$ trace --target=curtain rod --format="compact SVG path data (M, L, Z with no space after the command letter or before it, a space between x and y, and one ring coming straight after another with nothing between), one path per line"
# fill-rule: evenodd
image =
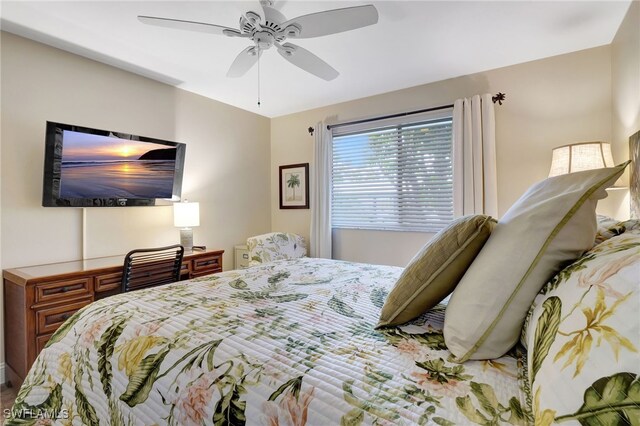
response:
M453 104L444 105L435 107L412 111L382 116L375 117L347 122L331 125L327 125L327 130L348 125L358 124L392 118L396 118L405 116L451 108L455 105ZM492 97L493 104L497 103L501 106L506 97L506 94L499 92ZM314 128L310 126L308 129L309 134L313 136Z

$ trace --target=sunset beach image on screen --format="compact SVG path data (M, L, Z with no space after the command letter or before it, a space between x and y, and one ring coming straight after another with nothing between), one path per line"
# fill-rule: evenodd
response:
M165 145L65 130L63 134L63 145L61 167L60 198L172 198L176 153L176 149Z

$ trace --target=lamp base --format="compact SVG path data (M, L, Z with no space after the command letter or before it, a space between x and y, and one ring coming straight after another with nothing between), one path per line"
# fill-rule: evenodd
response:
M180 243L184 248L186 250L191 250L193 246L193 230L190 228L183 228L181 229L180 230Z

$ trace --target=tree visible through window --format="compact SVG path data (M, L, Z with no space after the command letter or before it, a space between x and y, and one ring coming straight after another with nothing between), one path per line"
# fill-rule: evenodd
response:
M337 228L349 228L437 232L449 223L453 218L452 128L452 122L449 118L369 129L333 136L332 197L332 227Z

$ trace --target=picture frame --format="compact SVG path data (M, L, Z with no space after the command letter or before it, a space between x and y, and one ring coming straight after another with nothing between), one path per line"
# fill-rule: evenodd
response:
M301 163L299 164L284 165L279 167L279 205L280 209L309 209L309 163Z
M632 161L631 165L630 180L630 217L633 219L640 219L640 131L639 131L629 137L629 157Z

